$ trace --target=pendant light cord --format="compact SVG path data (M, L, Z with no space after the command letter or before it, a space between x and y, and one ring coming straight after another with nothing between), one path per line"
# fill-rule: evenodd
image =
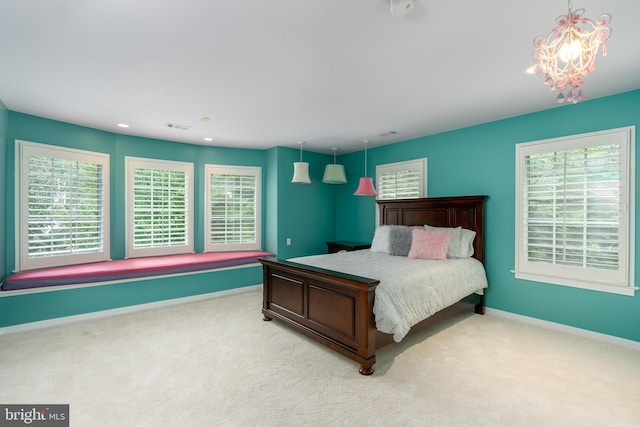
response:
M364 140L365 156L364 169L364 176L366 179L367 175L367 145L368 141L366 140Z

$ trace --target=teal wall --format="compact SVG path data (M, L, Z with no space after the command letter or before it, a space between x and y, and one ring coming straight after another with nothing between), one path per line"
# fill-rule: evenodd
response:
M277 166L278 185L277 204L277 226L278 232L277 253L279 258L289 258L327 252L326 241L335 239L334 194L336 186L321 183L325 165L332 161L332 156L305 151L303 155L303 161L308 162L311 184L291 184L293 173L293 163L300 160L300 150L278 147ZM292 245L286 246L286 238L291 238Z
M259 284L262 280L262 270L259 265L243 268L211 271L174 276L168 276L104 285L17 295L3 296L0 300L0 327L4 327L21 324L124 307L215 292Z
M3 166L0 172L0 277L5 277L7 270L6 259L7 245L3 243L6 242L7 226L6 214L8 205L6 196L7 190L6 180L9 173L9 168ZM1 99L0 102L0 165L7 165L7 139L8 117L8 111Z
M335 217L333 213L336 185L328 185L321 182L325 165L333 160L331 156L307 151L303 152L303 161L308 162L311 184L291 184L293 173L293 163L300 160L300 151L283 147L275 147L267 150L267 192L269 200L267 206L267 250L277 254L280 259L323 253L327 251L326 241L335 239ZM291 245L287 245L287 238L291 238Z
M514 269L515 147L517 143L633 125L637 126L636 139L640 131L640 90L564 106L508 119L379 147L370 144L367 175L375 176L375 165L424 157L428 157L428 196L488 195L486 223L486 266L490 285L486 305L493 308L633 340L640 341L640 298L603 293L515 279L510 270ZM124 156L131 155L194 162L196 171L195 194L201 193L203 186L203 164L210 163L263 166L263 247L283 258L326 252L325 241L333 239L371 241L375 228L375 202L373 198L352 196L364 167L363 151L340 156L338 161L346 166L348 183L344 185L326 185L321 183L324 166L332 161L332 156L305 151L303 156L310 164L311 185L292 184L293 162L299 161L299 150L277 147L266 150L250 150L193 145L128 136L87 128L8 111L0 103L0 165L6 165L0 179L0 215L0 242L0 274L7 275L14 267L14 155L16 139L97 151L111 154L111 255L115 260L124 256ZM16 324L228 289L260 283L261 275L259 267L210 273L175 279L149 280L63 291L0 298L0 327ZM203 199L197 196L195 213L196 251L203 249ZM285 245L287 237L292 238L292 246ZM640 228L636 220L636 243Z
M204 164L215 164L257 166L262 167L263 175L262 182L264 194L266 169L266 153L262 150L253 150L203 146L117 134L9 111L9 118L7 152L7 201L12 207L15 199L13 159L15 155L15 140L23 140L40 143L101 152L110 154L110 177L111 259L124 259L125 248L125 157L129 156L181 161L194 163L195 178L194 183L195 204L194 219L194 247L196 252L202 252L204 248L204 203L203 199L204 187ZM15 233L7 233L7 267L11 270L15 265L15 253L13 249L15 241ZM7 215L7 228L12 231L16 223L12 209ZM263 202L263 229L265 213Z
M490 287L486 297L488 307L637 341L640 341L640 296L624 296L515 279L510 270L514 269L515 223L515 147L517 143L636 125L636 140L640 134L640 90L560 107L512 118L375 148L368 150L368 174L375 177L375 165L424 157L428 157L428 196L489 195L486 207L486 266ZM344 190L337 195L336 210L336 233L337 239L371 241L375 228L375 207L372 198L357 198ZM349 173L350 183L363 171L363 154L359 152L339 157ZM639 202L640 174L636 174L636 206ZM638 274L640 247L636 247L635 263ZM637 245L640 226L636 216L635 239ZM636 167L640 159L637 154Z
M266 178L266 193L263 201L265 206L266 218L265 224L266 228L263 232L263 236L265 240L265 250L274 253L278 253L278 229L277 210L278 206L277 202L278 194L278 173L277 165L278 147L274 147L266 151L266 165L267 169Z
M310 173L313 183L309 185L290 184L294 162L300 151L279 147L265 151L196 145L117 134L9 111L2 105L0 112L0 164L5 165L0 188L2 220L0 279L9 274L15 267L15 220L14 216L15 184L15 139L106 153L110 155L110 223L111 259L123 259L125 254L125 157L130 156L192 162L195 170L194 188L195 200L194 222L195 252L201 252L204 247L204 164L212 164L262 166L262 212L263 248L285 258L327 251L324 241L334 239L335 223L333 214L334 186L320 184L324 166L332 156L305 152L305 160L311 163ZM241 287L262 283L262 274L259 266L168 278L150 279L109 285L14 296L4 293L0 299L0 327L145 303ZM292 237L292 246L286 246L286 237Z

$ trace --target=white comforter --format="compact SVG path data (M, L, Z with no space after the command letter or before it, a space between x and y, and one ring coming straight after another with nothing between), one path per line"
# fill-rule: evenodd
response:
M401 341L413 325L475 292L481 293L487 286L487 281L484 266L475 258L449 259L445 261L418 260L405 257L388 255L367 250L294 258L289 261L375 279L380 281L375 293L374 308L376 327L381 332L393 334L393 339L397 342Z

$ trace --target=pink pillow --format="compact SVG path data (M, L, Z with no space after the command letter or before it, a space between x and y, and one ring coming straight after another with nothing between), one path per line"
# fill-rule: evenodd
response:
M407 258L434 260L445 260L447 253L449 241L451 235L449 231L439 230L432 230L414 229L412 233L412 244Z

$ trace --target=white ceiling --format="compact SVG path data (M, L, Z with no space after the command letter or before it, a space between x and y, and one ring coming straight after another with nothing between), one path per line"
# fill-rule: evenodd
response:
M295 141L306 141L305 150L331 153L330 147L337 146L341 153L362 149L362 139L370 140L371 147L555 107L555 96L543 84L543 77L528 75L534 36L550 32L558 15L566 14L568 4L562 0L515 1L511 0L415 0L415 8L403 18L390 13L387 0L0 0L0 98L10 110L120 133L198 144L249 148L298 147ZM585 8L587 16L594 19L606 11L612 15L612 34L606 58L598 57L597 67L584 84L585 100L640 88L640 0L574 0L573 9ZM189 130L166 128L167 122L190 126ZM122 121L131 125L126 131L115 126ZM397 135L379 136L393 130Z

